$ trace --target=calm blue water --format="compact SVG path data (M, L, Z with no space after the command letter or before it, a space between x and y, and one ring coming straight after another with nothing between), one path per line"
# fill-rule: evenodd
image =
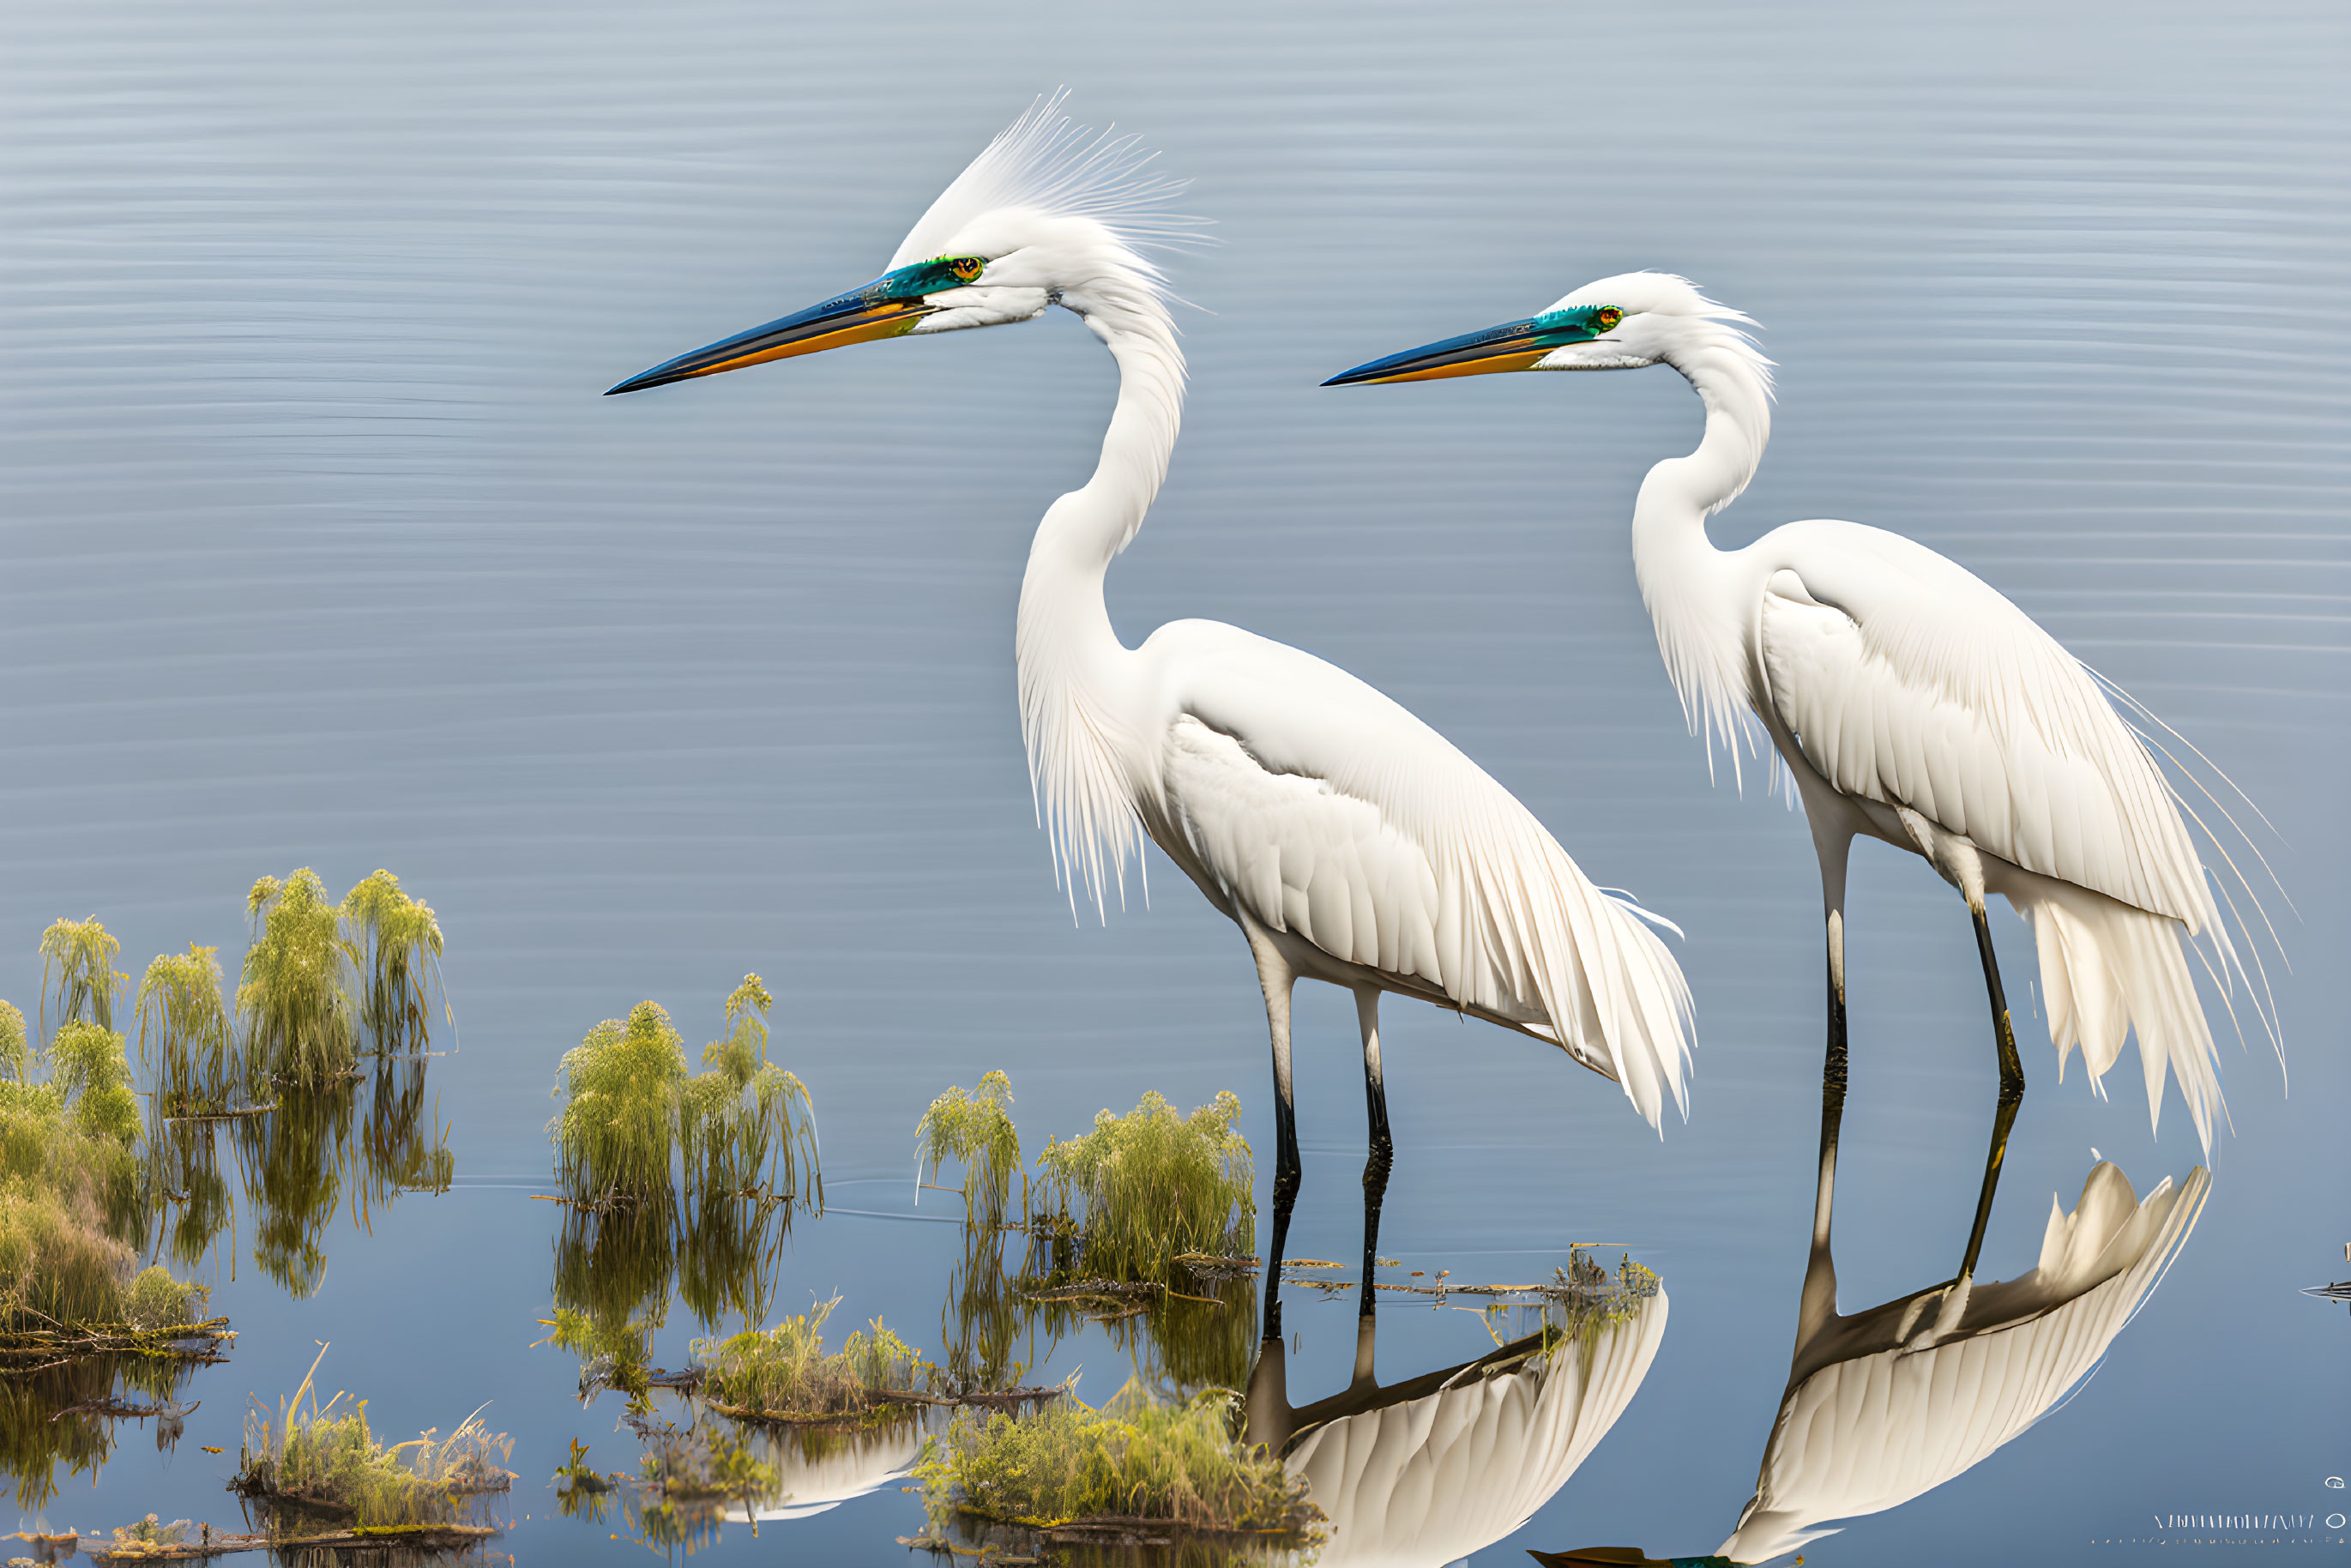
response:
M2341 1311L2295 1293L2344 1271L2346 632L2351 155L2340 6L1451 8L1208 5L897 12L810 6L88 5L12 8L0 22L0 319L9 374L0 380L0 992L30 1006L43 925L96 912L136 967L192 939L241 952L246 885L308 864L338 890L382 864L440 911L464 1049L431 1067L459 1183L331 1231L322 1285L300 1301L225 1254L216 1300L243 1335L169 1458L133 1427L96 1478L61 1475L50 1523L235 1516L223 1491L248 1394L275 1404L329 1340L321 1379L367 1396L379 1431L451 1427L481 1401L516 1439L513 1552L524 1563L636 1557L539 1490L574 1437L630 1463L614 1396L580 1410L569 1357L529 1345L549 1304L549 1097L558 1059L594 1021L655 997L698 1045L747 968L776 987L778 1052L815 1094L834 1215L794 1229L777 1310L834 1293L933 1350L956 1231L907 1219L913 1124L935 1092L1006 1068L1031 1148L1155 1087L1186 1106L1233 1087L1270 1166L1262 1009L1238 938L1158 862L1151 905L1073 926L1035 827L1013 714L1009 620L1029 528L1092 465L1113 371L1073 319L826 356L639 398L597 395L644 365L871 277L933 194L1037 92L1069 84L1079 117L1144 133L1219 241L1174 262L1196 385L1170 484L1110 587L1128 642L1176 615L1223 617L1326 655L1413 706L1529 802L1590 872L1678 919L1702 1021L1695 1109L1662 1140L1534 1041L1395 1004L1386 1043L1398 1156L1382 1249L1467 1280L1546 1276L1572 1240L1627 1247L1665 1278L1674 1311L1652 1373L1611 1434L1531 1524L1476 1560L1598 1542L1711 1552L1747 1500L1783 1384L1810 1216L1820 1032L1815 882L1808 835L1779 802L1715 786L1681 727L1631 580L1625 526L1640 474L1696 440L1697 402L1672 375L1484 379L1411 396L1315 392L1318 380L1375 354L1533 311L1581 281L1640 266L1684 272L1761 320L1782 389L1774 446L1719 541L1814 515L1896 527L1975 569L2206 750L2275 823L2291 1095L2264 1041L2224 1045L2231 1114L2205 1215L2173 1271L2072 1404L1950 1484L1811 1548L1814 1563L2156 1561L2168 1513L2337 1511L2347 1469ZM1964 908L1912 859L1863 850L1853 904L1854 1072L1838 1234L1848 1310L1946 1278L1966 1237L1994 1082ZM2106 1104L2053 1073L2037 1023L1987 1275L2032 1266L2053 1192L2071 1205L2098 1148L2145 1190L2200 1159L2179 1103L2151 1140L2126 1061ZM1292 1251L1349 1257L1363 1136L1351 1007L1307 988L1298 1017L1306 1179ZM890 1488L809 1519L725 1533L726 1561L895 1562L920 1510ZM1411 1308L1384 1314L1384 1376L1464 1361L1491 1344L1471 1316ZM1293 1394L1335 1391L1353 1352L1346 1308L1300 1308ZM1124 1362L1098 1332L1061 1343L1042 1371L1106 1398ZM2030 970L2027 933L2001 919L2012 989ZM660 1343L674 1365L694 1329L677 1310Z

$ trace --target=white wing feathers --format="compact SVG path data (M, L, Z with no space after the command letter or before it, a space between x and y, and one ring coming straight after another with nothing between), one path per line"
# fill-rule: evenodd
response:
M2013 604L1956 564L1901 537L1848 523L1814 521L1781 528L1750 548L1768 576L1761 609L1759 645L1771 707L1793 734L1804 758L1843 794L1913 810L2023 872L1987 867L1987 882L2034 925L2047 1020L2062 1070L2078 1044L2095 1084L2137 1031L2152 1120L2158 1120L2167 1065L2176 1076L2205 1147L2222 1105L2216 1052L2180 940L2180 927L2210 942L2209 967L2225 996L2242 972L2171 788L2090 672Z
M2171 792L2141 742L2112 707L2088 670L2021 611L1962 568L1901 537L1844 522L1790 524L1760 541L1754 553L1780 566L1762 601L1761 652L1772 705L1813 765L1842 793L1910 808L2004 860L2205 931L2216 920L2212 896Z
M1688 988L1670 953L1631 906L1596 889L1527 809L1440 736L1373 687L1308 654L1211 622L1177 622L1155 633L1144 653L1175 653L1183 685L1164 745L1160 786L1174 822L1196 855L1262 925L1296 934L1334 957L1435 987L1451 1000L1529 1027L1620 1083L1641 1114L1656 1126L1667 1094L1686 1113L1692 1014Z

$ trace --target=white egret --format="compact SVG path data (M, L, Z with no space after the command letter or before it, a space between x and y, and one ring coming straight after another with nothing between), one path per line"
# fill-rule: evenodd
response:
M1921 855L1966 898L1989 994L2000 1075L1993 1138L1959 1282L1962 1291L1977 1263L2008 1134L2025 1087L1984 907L1988 893L2001 893L2035 929L2043 1003L2062 1075L2074 1047L2081 1047L2094 1087L2136 1030L2152 1120L2158 1117L2168 1065L2207 1152L2221 1099L2213 1041L2184 955L2185 938L2207 938L2206 965L2224 988L2245 977L2173 791L2098 678L2010 601L1957 564L1898 535L1845 521L1813 520L1782 525L1742 549L1722 550L1708 541L1705 519L1741 494L1759 465L1770 434L1771 366L1739 324L1750 319L1708 299L1685 278L1646 271L1602 279L1571 292L1541 315L1366 362L1326 385L1430 380L1498 371L1613 370L1667 364L1690 381L1706 408L1704 439L1691 455L1655 465L1640 487L1631 532L1636 576L1691 730L1737 754L1751 713L1787 769L1813 833L1824 894L1828 985L1827 1078L1841 1090L1845 1069L1844 904L1850 842L1865 835Z
M1059 99L1039 104L995 140L923 214L878 279L853 291L668 361L611 390L630 392L862 340L1029 321L1057 303L1078 315L1116 360L1120 387L1093 476L1050 505L1035 534L1019 601L1015 648L1022 723L1039 812L1074 909L1080 881L1098 914L1147 834L1244 933L1258 967L1271 1034L1278 1138L1274 1256L1279 1259L1299 1171L1290 1073L1290 992L1301 976L1350 988L1357 999L1372 1134L1366 1187L1382 1183L1390 1156L1376 1014L1381 992L1419 998L1558 1045L1578 1063L1615 1081L1653 1126L1667 1097L1685 1108L1692 1015L1684 977L1640 909L1595 887L1526 808L1434 730L1368 685L1310 654L1222 623L1179 620L1130 650L1113 632L1102 594L1109 562L1134 537L1163 479L1177 433L1186 373L1161 272L1138 248L1173 232L1163 204L1177 187L1150 176L1132 139L1091 138L1058 113Z

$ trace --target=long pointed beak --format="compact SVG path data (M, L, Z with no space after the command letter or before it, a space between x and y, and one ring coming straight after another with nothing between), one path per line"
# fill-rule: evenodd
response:
M1569 334L1546 326L1541 319L1528 319L1437 341L1362 364L1322 383L1330 386L1428 380L1527 370L1564 342L1588 339L1593 333L1580 328Z
M876 283L674 358L610 389L605 396L632 392L760 363L900 335L912 329L918 320L936 308L918 298L891 298Z

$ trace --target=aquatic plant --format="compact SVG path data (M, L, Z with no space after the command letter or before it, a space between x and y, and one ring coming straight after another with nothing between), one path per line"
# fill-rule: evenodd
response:
M7 1081L26 1082L31 1063L24 1017L21 1010L9 1002L0 999L0 1072Z
M1043 1530L1090 1521L1153 1521L1198 1531L1283 1533L1311 1542L1322 1516L1276 1456L1232 1436L1237 1396L1215 1389L1182 1404L1155 1402L1138 1382L1131 1382L1099 1410L1068 1396L1026 1416L958 1410L943 1436L928 1440L914 1471L935 1527L961 1512Z
M935 1176L947 1159L960 1164L966 1175L961 1189L967 1227L994 1231L1006 1224L1012 1176L1020 1166L1019 1138L1008 1110L1013 1103L1008 1074L993 1070L983 1076L973 1092L954 1085L933 1101L916 1128L917 1198L925 1168Z
M120 1322L134 1256L128 1243L140 1231L140 1194L135 1147L140 1119L120 1037L89 1021L75 1019L61 1027L47 1051L26 1053L20 1077L0 1082L0 1322L34 1317L77 1324ZM45 1067L46 1082L27 1081Z
M136 1277L125 1297L124 1318L137 1328L152 1331L199 1322L210 1292L206 1286L179 1281L159 1265L148 1267Z
M216 1114L227 1111L239 1073L232 1025L222 999L223 977L215 948L191 944L185 955L160 954L147 967L136 995L140 1063L153 1075L156 1111L164 1117Z
M820 1162L811 1102L802 1081L766 1059L772 997L758 975L749 973L726 1000L728 1032L703 1051L705 1071L684 1083L678 1101L678 1134L685 1182L697 1200L720 1197L789 1199L818 1212L823 1207Z
M560 1061L558 1093L567 1103L549 1128L557 1148L558 1176L568 1191L587 1201L602 1204L664 1199L674 1189L673 1159L680 1093L687 1074L683 1041L664 1009L650 1000L636 1005L626 1020L602 1020Z
M120 944L94 916L83 922L57 919L43 934L38 946L43 959L41 1034L48 1037L51 999L55 998L58 1025L79 1019L110 1031L113 1027L113 1000L129 977L113 970L112 963L120 949Z
M434 910L403 892L395 874L380 868L348 892L339 911L350 928L356 968L363 978L360 1018L380 1051L421 1051L426 1040L433 1014L432 998L437 995L444 1021L450 1014L438 967L444 939Z
M1249 1144L1235 1127L1241 1102L1225 1090L1211 1103L1181 1118L1161 1094L1152 1091L1124 1117L1102 1110L1090 1134L1050 1144L1037 1162L1044 1173L1042 1217L1072 1231L1081 1243L1079 1264L1086 1272L1135 1280L1164 1271L1174 1258L1184 1253L1249 1254L1254 1251L1253 1160Z
M852 1331L840 1352L826 1354L820 1328L841 1300L837 1295L765 1331L746 1331L719 1343L695 1341L693 1353L701 1370L700 1391L715 1408L735 1418L782 1422L825 1421L860 1416L875 1410L880 1394L919 1390L927 1371L918 1353L875 1317L865 1331Z
M459 1520L464 1499L510 1488L514 1474L503 1467L511 1453L511 1439L483 1426L478 1409L444 1440L431 1428L416 1438L387 1448L376 1441L366 1417L366 1402L339 1393L321 1406L316 1397L316 1360L299 1388L272 1414L256 1402L247 1415L234 1490L266 1502L271 1533L286 1533L289 1515L326 1512L346 1519L362 1532L447 1524Z
M326 898L324 886L314 872L303 867L283 882L265 875L253 885L246 903L256 933L244 960L235 1007L246 1026L247 1056L256 1076L310 1088L350 1073L357 1057L352 977L360 959L357 946L343 934L337 906Z

